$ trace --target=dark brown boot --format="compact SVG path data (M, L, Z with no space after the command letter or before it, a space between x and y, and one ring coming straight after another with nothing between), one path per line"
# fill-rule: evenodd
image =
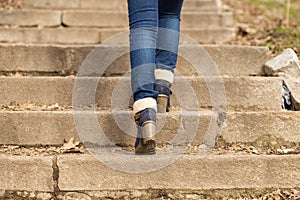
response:
M137 124L138 131L136 140L135 145L135 152L136 154L147 155L155 154L156 152L156 144L154 138L155 133L156 129L156 111L153 109L148 108L140 112L135 115L135 120Z

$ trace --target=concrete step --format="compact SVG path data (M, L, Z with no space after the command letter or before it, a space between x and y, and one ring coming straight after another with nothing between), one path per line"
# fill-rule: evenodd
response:
M222 43L234 40L236 36L236 32L235 28L226 27L223 27L219 28L211 28L205 29L207 28L201 29L184 29L180 32L184 34L185 34L197 42L204 44L215 43Z
M211 111L197 111L193 112L181 111L164 114L158 114L156 141L160 144L185 145L188 143L212 145L216 142L217 136L221 133L222 139L226 144L237 143L246 143L260 148L262 143L267 144L271 147L275 147L283 145L282 140L286 144L300 142L299 126L300 124L300 112L267 112L263 111L257 112L226 112L226 122L221 115ZM72 136L78 141L82 141L86 144L97 144L101 146L105 146L114 144L124 146L133 145L136 137L136 128L131 112L119 111L86 112L58 111L0 111L0 126L1 130L0 137L1 144L26 145L59 145L63 144L64 140L68 141ZM273 138L270 142L265 138ZM223 129L219 128L223 125Z
M101 27L106 28L108 27L113 28L128 27L128 19L127 12L94 11L72 10L67 10L63 12L62 23L67 26L72 27ZM184 28L210 28L229 27L233 27L233 18L232 13L205 12L199 12L195 11L195 12L189 11L191 12L186 12L182 14L182 23L181 27Z
M0 10L0 25L25 26L39 26L54 27L63 24L67 26L74 27L91 27L114 28L128 27L128 16L127 12L113 11L102 11L80 10L74 10L56 11L50 10L25 9L21 10ZM182 28L208 28L231 27L233 26L233 20L232 13L206 12L190 11L182 14Z
M31 8L54 9L85 9L108 10L123 10L121 11L127 10L127 1L125 0L74 0L71 2L67 0L41 0L37 1L33 0L22 0L22 4L24 8ZM220 1L218 0L185 0L183 10L190 10L213 11L218 11L220 6Z
M60 174L58 183L59 187L62 191L86 191L109 190L128 190L133 189L137 190L150 189L172 189L176 190L180 189L193 190L211 190L215 189L219 190L242 189L281 188L295 188L299 186L300 167L300 159L299 155L285 156L239 156L235 155L207 156L193 156L185 155L180 157L173 163L154 172L138 174L133 171L138 168L145 171L162 163L171 158L167 156L148 157L127 155L111 156L101 162L99 161L99 157L71 155L67 156L59 156L57 162ZM121 171L121 163L125 169L127 167L132 167L132 173ZM116 163L116 167L110 168L107 166Z
M23 8L32 8L53 9L85 9L106 10L123 10L121 11L127 10L127 1L125 0L74 0L70 1L66 0L41 0L37 1L33 0L23 0L22 3Z
M2 94L0 97L0 104L9 105L12 101L21 104L31 103L44 105L57 103L66 106L72 105L73 98L73 105L80 106L87 106L96 105L101 109L108 109L127 110L130 105L131 92L130 81L129 77L120 78L120 77L85 78L63 77L0 77L0 87ZM240 111L272 110L276 111L281 110L281 100L282 78L248 77L205 77L204 79L200 77L176 77L172 87L173 93L171 100L174 109L192 110L193 111L203 108L212 108L225 107L229 110Z
M64 75L69 74L76 74L80 68L88 67L88 69L80 73L88 76L99 75L101 68L98 64L101 59L103 67L108 66L102 74L104 76L121 76L130 70L128 54L129 50L128 46L109 46L104 44L99 46L70 46L48 45L31 45L9 44L0 44L0 72L13 72L20 71L30 73L34 72L60 74ZM200 75L199 70L203 75L207 74L214 75L246 76L251 75L263 75L263 65L270 57L268 48L262 47L234 46L212 45L180 45L179 52L180 57L178 61L177 72L185 76L196 75ZM217 71L211 70L211 66L217 66ZM87 66L82 62L84 62L89 63ZM90 65L92 61L95 65Z
M58 44L97 44L102 42L116 34L126 31L126 29L120 29L78 28L66 28L61 27L57 28L0 28L0 41L7 43L35 43ZM200 43L219 43L233 40L235 37L235 28L212 28L208 29L204 28L205 29L183 29L182 33ZM125 40L128 40L128 36Z
M33 157L23 156L8 156L0 155L0 168L1 166L0 174L0 178L1 182L0 191L4 191L8 190L15 191L13 190L22 191L34 191L49 192L53 192L54 188L53 170L52 165L53 165L54 157L45 157L37 156Z
M0 194L6 200L10 195L10 199L17 199L36 195L40 199L49 199L55 195L59 199L67 199L66 197L74 196L78 199L103 198L110 196L115 199L120 198L125 198L129 196L133 198L141 198L144 193L152 193L172 193L177 191L183 196L182 199L192 199L206 194L215 199L221 199L225 197L249 197L255 194L263 195L271 188L283 188L287 189L292 188L297 188L299 184L299 155L269 156L239 155L209 155L205 156L183 155L177 158L177 160L159 170L147 173L127 173L108 167L109 162L114 163L119 159L124 165L128 163L132 164L128 159L136 162L135 168L143 164L149 168L149 161L154 164L161 163L166 159L171 157L118 155L111 156L107 162L101 162L94 157L87 155L59 155L53 163L58 168L52 167L52 161L55 157L42 157L38 156L34 157L20 156L0 156L0 161L1 169L0 173L1 181L1 191L7 191ZM59 182L55 192L54 187L54 183L53 179ZM157 198L161 197L157 194Z
M0 41L7 43L30 43L63 44L96 44L100 43L102 39L101 35L103 30L98 29L76 28L64 28L60 27L61 28L4 28L0 28Z
M45 10L34 10L28 9L30 10L0 10L0 25L11 25L16 26L14 25L26 27L35 26L53 27L60 26L61 24L61 19L62 13L61 11Z
M222 3L221 0L185 0L184 3L183 8L183 12L191 10L198 10L211 12L212 11L216 11L220 12L222 7Z

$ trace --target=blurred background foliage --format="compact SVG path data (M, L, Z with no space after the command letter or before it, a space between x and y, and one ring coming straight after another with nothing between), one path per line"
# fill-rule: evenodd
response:
M293 48L299 55L300 47L300 0L242 0L238 1L234 0L223 0L226 9L234 13L234 16L237 23L237 37L235 41L229 42L232 44L257 45L269 47L274 55L279 53L286 48Z

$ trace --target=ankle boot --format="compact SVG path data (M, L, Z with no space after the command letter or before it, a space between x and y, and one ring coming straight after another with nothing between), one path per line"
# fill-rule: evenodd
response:
M154 138L155 133L156 129L156 110L149 108L147 108L135 114L135 119L137 126L138 129L137 136L135 144L135 153L138 154L146 154L150 155L156 153L156 144Z
M157 99L157 107L158 113L162 113L169 112L170 106L170 96L172 93L170 89L171 85L168 81L162 80L156 80L156 84L155 89L159 93Z

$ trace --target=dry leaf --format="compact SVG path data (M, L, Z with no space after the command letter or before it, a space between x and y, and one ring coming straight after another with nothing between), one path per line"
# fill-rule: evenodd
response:
M81 142L78 141L76 142L74 137L71 137L67 143L66 140L64 144L61 148L62 152L65 153L82 153L83 151L80 147Z

